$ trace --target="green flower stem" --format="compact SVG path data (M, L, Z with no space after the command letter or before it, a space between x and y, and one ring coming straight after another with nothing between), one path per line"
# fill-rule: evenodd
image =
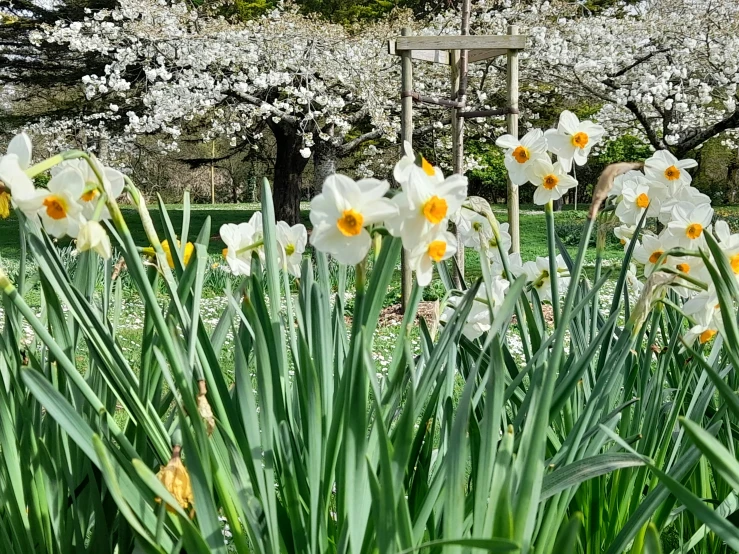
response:
M236 253L238 255L245 253L249 251L260 247L264 245L264 240L260 240L237 250Z
M25 173L29 178L33 178L43 173L51 168L68 159L73 159L70 157L65 157L65 154L59 154L36 164L26 169ZM75 158L82 157L77 155L76 154ZM70 151L76 153L79 151Z
M555 329L560 322L559 311L560 306L559 289L559 281L557 269L557 257L556 253L553 202L550 200L545 207L545 214L547 229L547 238L549 261L549 276L551 285L553 317Z
M593 279L593 283L597 283L601 276L602 261L606 243L607 228L602 220L597 230L596 243L596 251L595 270ZM597 290L592 300L590 340L594 340L597 333L597 329L599 310L599 300L600 290Z

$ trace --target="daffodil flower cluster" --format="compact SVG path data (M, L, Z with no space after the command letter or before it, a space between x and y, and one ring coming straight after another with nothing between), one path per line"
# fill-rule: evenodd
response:
M727 256L734 272L739 279L739 235L731 233L727 222L719 221L712 225L714 213L709 197L701 193L690 184L692 179L688 170L698 165L693 159L680 160L666 150L659 150L645 161L643 171L632 170L615 178L610 195L619 224L614 231L626 250L636 240L633 257L646 277L658 271L671 271L679 276L671 285L673 290L685 300L683 311L694 324L684 338L688 345L698 340L702 344L714 337L721 329L721 319L715 287L698 251L709 252L706 246L706 234L711 232ZM662 231L655 233L645 227L636 235L637 226L643 218L657 220Z
M112 168L103 166L96 158L89 156L67 159L59 158L57 164L50 167L52 176L46 188L36 187L30 175L38 173L32 165L32 145L29 137L23 132L12 139L4 156L0 157L0 216L5 217L9 216L9 204L19 210L30 220L41 224L48 234L57 239L66 236L76 239L78 251L93 250L106 259L111 256L111 242L100 221L111 218L105 202L121 195L125 184L123 174ZM49 168L42 167L39 172Z
M496 144L505 150L505 165L511 182L518 186L530 183L537 187L533 199L536 205L545 205L554 200L558 200L569 190L577 186L577 179L569 174L573 167L584 165L593 147L600 142L604 134L603 127L590 121L581 121L571 111L565 111L561 114L557 128L543 132L539 129L533 129L523 136L520 140L509 134L501 136L496 140ZM557 155L557 161L553 163L549 153Z

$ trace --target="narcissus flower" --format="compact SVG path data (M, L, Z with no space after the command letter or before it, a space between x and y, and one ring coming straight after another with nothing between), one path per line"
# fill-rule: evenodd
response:
M168 264L170 268L174 268L174 261L172 251L170 246L167 240L161 242L162 248L166 255ZM183 265L186 267L194 251L194 245L190 242L186 243L183 255ZM177 241L177 248L180 248L181 244L180 241Z
M160 470L157 474L157 477L182 508L186 509L194 504L194 498L189 473L182 462L180 454L180 446L176 445L173 449L171 458L166 466L161 466ZM169 511L173 511L172 507L167 506ZM161 499L156 500L161 502Z
M19 162L18 156L14 154L8 154L0 158L0 182L9 190L14 202L18 199L23 198L29 198L35 195L35 188L31 179L25 173Z
M459 234L460 234L463 246L478 250L493 237L493 230L491 225L487 218L481 214L471 209L464 208L460 210L456 223Z
M7 192L3 190L4 191L0 191L0 218L5 219L9 217L10 213L10 196Z
M31 195L17 197L13 195L14 201L27 217L31 218L40 217L46 231L54 237L68 236L76 239L83 221L82 210L79 199L84 187L84 181L81 173L73 168L68 168L52 177L48 184L48 189L36 189Z
M367 255L372 241L367 226L385 221L389 218L397 215L398 209L394 203L383 197L389 188L388 182L374 179L364 179L355 181L343 175L336 174L328 177L324 183L322 193L311 200L310 217L313 227L310 241L318 250L329 254L342 264L354 265L360 262Z
M104 259L109 259L112 254L111 242L107 233L100 223L96 221L88 221L82 224L77 239L77 249L81 252L89 250L95 251L98 255Z
M666 186L658 182L649 183L645 177L637 172L632 179L622 183L621 200L616 208L616 215L624 224L633 225L638 223L646 210L648 217L656 217L660 214L662 202L668 197L668 191Z
M537 257L536 261L529 261L523 264L523 271L527 278L527 282L532 283L532 288L536 290L541 301L553 301L552 294L552 282L548 257ZM558 292L561 297L564 294L569 284L569 272L562 256L558 255L556 259L558 286Z
M397 208L397 215L387 218L385 222L387 229L392 235L401 237L405 248L409 250L413 250L421 237L437 228L446 229L449 218L458 213L467 195L467 178L461 175L455 174L450 176L442 182L435 182L423 173L419 172L411 172L408 183L403 185L402 191L395 196L392 201Z
M549 159L546 152L547 144L543 132L539 129L533 129L523 136L520 141L510 134L503 135L496 140L496 146L506 149L504 163L512 183L516 185L523 185L533 178L531 171L536 161L540 159Z
M490 294L488 294L485 283L479 287L462 331L463 335L470 340L475 340L490 329L494 318L503 302L510 284L506 279L498 276L492 280ZM459 296L452 296L439 319L444 322L448 322L453 316L463 297Z
M666 226L673 218L673 213L676 207L681 206L684 210L689 211L693 208L699 205L710 205L711 201L709 197L699 191L695 187L689 186L683 186L676 191L669 191L670 187L668 187L669 194L662 202L660 215L658 220Z
M638 244L634 250L634 259L639 263L644 265L644 273L645 277L649 277L654 270L658 262L661 264L665 261L664 257L660 263L660 258L668 251L677 245L675 239L668 233L664 232L659 236L646 235L642 237L642 241Z
M571 112L565 109L560 116L559 123L557 129L551 129L545 132L545 137L547 141L549 151L557 155L565 174L571 170L573 159L576 165L584 165L591 150L602 138L605 132L603 127L590 121L581 121Z
M438 229L429 233L418 241L414 249L409 253L408 264L415 271L417 280L420 286L427 286L431 281L433 273L434 264L446 260L455 254L457 250L457 242L455 236L446 230Z
M125 184L123 173L110 167L105 167L98 159L92 156L90 162L84 159L78 159L66 160L51 169L52 177L70 168L74 168L82 174L84 179L84 189L77 202L82 206L83 215L90 220L94 215L97 203L100 199L101 189L111 199L117 199L123 192ZM100 219L109 219L109 213L107 208L103 208L100 214ZM98 178L97 173L102 177L102 183Z
M672 220L668 225L668 229L671 234L675 236L678 244L686 248L697 249L705 243L704 230L710 229L711 222L713 217L713 209L707 204L690 207L679 205L673 209Z
M394 168L393 175L396 182L402 185L408 183L411 173L417 172L421 172L434 182L439 183L443 181L444 177L442 172L439 167L434 166L421 156L416 154L408 142L405 140L403 146L405 155L397 162Z
M573 177L568 175L559 160L553 164L547 159L537 161L532 170L532 182L537 188L534 194L533 200L536 205L545 205L550 201L560 199L568 190L577 186L577 182Z
M226 247L223 251L223 255L232 273L237 276L250 276L252 251L249 247L255 244L255 233L254 228L248 221L240 224L225 224L220 227L220 236Z
M687 169L697 166L697 162L692 159L679 160L669 152L665 150L661 150L654 153L654 155L645 161L644 171L646 176L652 181L660 182L669 187L672 193L676 192L679 188L690 184L692 179Z
M291 227L284 221L277 222L276 236L279 249L278 253L280 266L285 268L288 272L296 277L300 276L302 258L304 253L307 242L307 230L303 224L298 224Z

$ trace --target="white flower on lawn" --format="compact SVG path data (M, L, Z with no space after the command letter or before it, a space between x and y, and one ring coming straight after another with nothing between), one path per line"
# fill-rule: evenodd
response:
M662 202L668 195L668 191L666 186L658 182L649 183L642 175L640 178L624 182L621 195L621 200L616 208L616 216L625 224L630 225L634 225L638 223L646 210L647 217L656 217L660 214Z
M434 264L447 259L454 255L457 249L457 242L455 236L446 230L436 229L428 234L420 240L412 251L410 251L408 259L409 266L415 271L417 280L420 286L427 286L431 281L433 273Z
M371 237L365 226L382 222L398 214L398 208L394 203L384 198L389 186L387 182L374 179L363 179L356 182L344 175L336 174L328 177L324 183L322 193L311 200L310 217L313 227L310 241L318 250L333 255L341 264L354 265L360 262L367 254L371 245Z
M24 170L29 167L32 159L32 143L29 137L26 133L20 133L13 138L10 142L7 149L7 154L13 154L17 157L19 166Z
M503 302L510 284L507 280L501 277L494 277L491 283L491 290L489 296L484 283L480 285L462 331L463 335L470 340L475 340L490 329L493 320ZM453 317L456 310L463 298L462 296L455 296L450 298L447 306L442 313L440 320L446 323Z
M626 281L632 292L636 294L640 294L644 288L644 284L638 279L637 269L635 264L631 263L628 268L626 272Z
M523 271L527 278L527 282L530 282L536 290L540 300L552 302L552 285L550 273L549 261L549 257L537 257L536 261L529 261L523 264ZM556 259L557 265L557 275L559 287L559 296L563 295L569 283L569 272L562 256L558 255Z
M591 150L602 138L605 132L603 127L588 120L580 122L578 118L571 112L565 109L560 116L558 128L546 131L544 135L547 141L549 151L557 155L565 173L571 171L572 161L577 165L584 165Z
M89 250L95 251L98 255L104 259L109 259L112 254L112 249L110 239L107 233L100 223L96 221L88 221L83 223L77 237L77 249L81 252Z
M467 178L461 175L455 174L450 176L442 182L435 182L422 172L411 172L407 184L403 185L403 189L391 200L397 209L397 215L387 218L385 224L391 235L401 237L405 248L409 250L413 250L421 237L436 228L446 229L450 217L459 211L467 195Z
M420 159L421 166L417 164L417 156L408 141L404 141L403 147L405 155L397 162L394 168L393 175L396 182L402 185L407 184L412 173L417 172L422 172L435 183L441 183L444 179L443 174L439 167L434 166L421 156Z
M568 175L559 160L553 164L549 160L537 160L532 170L532 177L531 182L537 187L533 199L534 203L538 205L547 205L550 201L560 199L568 190L577 186L577 181L572 176Z
M100 185L110 199L117 199L123 192L125 183L123 174L118 170L104 166L96 157L92 156L89 164L86 159L78 159L66 160L51 169L52 177L72 167L81 173L84 179L85 185L79 201L83 209L83 214L88 220L92 218L100 197ZM109 219L110 215L106 207L102 209L100 219ZM102 184L98 178L98 172L102 178Z
M511 236L509 232L509 223L503 223L498 225L498 233L499 239L496 239L495 234L491 234L487 242L487 246L486 253L489 259L495 262L501 259L501 251L509 252L512 242Z
M457 228L462 240L462 246L470 248L481 249L483 243L489 241L493 236L492 226L486 217L471 209L462 208L459 213L456 224Z
M307 242L307 230L303 224L297 224L292 227L284 221L278 221L276 229L276 236L279 249L278 253L280 266L286 268L288 272L296 277L300 276L302 258Z
M688 185L680 188L675 192L671 191L666 199L662 202L661 211L659 217L660 222L666 225L673 219L673 212L677 206L681 206L686 210L690 210L694 207L700 205L711 205L711 198L702 193L694 187Z
M644 171L646 176L652 181L660 182L669 187L671 193L675 193L678 189L691 183L691 177L687 171L687 169L697 166L697 162L692 159L679 160L667 150L661 150L654 153L652 157L648 158L645 162Z
M660 236L644 235L641 241L634 250L634 259L639 263L644 265L644 273L645 277L649 277L654 270L658 262L664 253L677 246L676 239L667 232L663 232ZM664 259L659 263L664 264Z
M496 140L496 145L506 149L504 163L512 183L516 185L523 185L533 178L531 171L537 159L549 159L546 152L547 144L543 132L539 129L533 129L519 140L509 134L503 135Z
M680 204L675 207L673 211L672 218L668 225L669 232L675 236L679 245L686 248L697 249L705 243L704 230L709 229L713 216L713 210L711 206L707 204L697 205L688 210L687 206Z
M698 280L710 283L710 276L701 258L696 257L678 256L668 256L665 262L665 265ZM687 298L693 293L695 286L691 283L685 280L678 278L672 285L673 290L683 298Z
M264 241L264 236L263 217L261 211L255 211L252 215L248 222L252 227L254 233L253 238L254 243ZM265 263L265 254L264 245L262 244L254 248L254 250L259 256L261 263ZM251 258L251 254L249 254L249 258Z
M29 218L40 217L46 231L54 237L68 236L76 239L83 221L82 208L78 201L84 188L84 182L82 174L74 168L68 168L52 177L48 184L48 189L37 189L33 195L14 199L17 205Z
M510 274L506 272L502 262L502 258L500 257L493 259L491 271L493 276L499 276L505 279L512 281L520 275L524 274L523 266L523 262L519 253L510 253L508 259L508 263Z
M220 227L220 237L226 246L223 250L223 255L232 273L237 276L246 275L250 275L251 269L251 262L253 249L246 248L255 243L255 233L254 228L251 223L225 224Z

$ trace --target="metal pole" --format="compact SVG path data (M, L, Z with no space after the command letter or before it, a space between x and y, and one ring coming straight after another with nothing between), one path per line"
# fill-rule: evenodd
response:
M507 73L508 105L512 113L507 114L507 127L508 133L518 138L519 134L518 129L518 113L519 91L518 83L519 79L518 50L508 50L507 59ZM511 252L520 252L519 213L519 197L518 188L508 178L508 214L509 230L511 237ZM507 31L507 35L519 35L519 30L517 25L509 25Z
M412 51L406 50L401 52L401 70L402 74L401 95L401 156L402 152L403 142L408 141L412 146L413 124L413 100L411 96L404 94L411 91L413 87L412 64ZM407 252L403 247L401 257L401 308L404 313L408 304L412 287L412 273L407 261ZM410 28L403 28L401 32L401 36L410 36Z

